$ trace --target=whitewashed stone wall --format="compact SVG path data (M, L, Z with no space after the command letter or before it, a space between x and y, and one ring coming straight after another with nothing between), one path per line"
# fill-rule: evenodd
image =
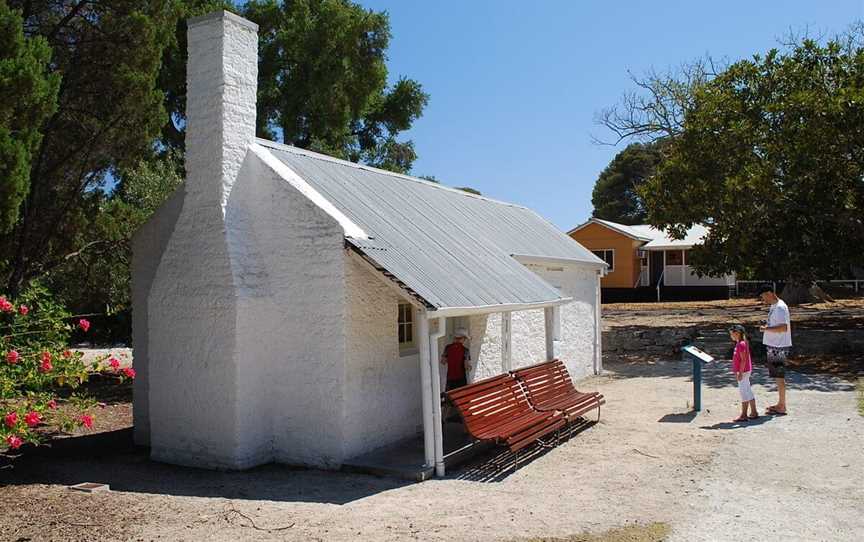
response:
M258 452L249 447L258 431L239 417L238 338L236 333L238 309L234 289L231 248L225 235L224 206L237 179L248 146L254 139L257 68L257 36L255 24L222 13L190 21L188 34L190 61L188 72L187 174L179 213L174 221L174 208L159 213L155 224L143 230L136 241L136 263L151 259L156 268L136 267L134 300L146 296L146 320L136 316L136 338L147 337L142 357L136 352L136 367L142 367L144 378L138 389L147 388L151 454L156 459L182 464L240 468L259 462ZM143 402L135 410L141 415ZM139 432L139 441L148 439Z
M238 357L239 393L238 415L243 425L254 429L255 440L270 453L269 461L324 467L337 467L344 459L345 316L344 261L344 231L336 221L255 157L250 154L248 175L244 172L241 185L235 189L229 202L226 224L231 245L240 256L234 263L238 305L237 333L240 353Z
M346 357L344 399L344 442L346 458L414 435L422 425L422 406L420 398L421 383L418 355L400 357L397 330L397 322L399 297L368 269L346 253L345 273L346 309Z
M566 365L573 378L582 378L593 373L594 356L596 291L597 285L596 271L592 267L531 264L527 266L574 301L560 307L560 336L556 346L558 356ZM471 350L475 365L472 381L500 374L503 370L501 362L501 313L470 317ZM512 365L514 369L546 360L545 325L544 311L540 309L513 312L511 317Z

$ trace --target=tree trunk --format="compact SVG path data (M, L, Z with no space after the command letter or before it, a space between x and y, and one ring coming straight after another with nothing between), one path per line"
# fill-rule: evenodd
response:
M831 302L834 300L814 282L797 282L788 280L780 296L788 305L797 305L805 303L822 302Z

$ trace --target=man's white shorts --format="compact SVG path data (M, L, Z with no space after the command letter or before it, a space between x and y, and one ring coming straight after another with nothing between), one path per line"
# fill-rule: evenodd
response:
M738 381L738 387L742 402L747 402L751 400L755 399L750 383L750 379L751 371L742 373L741 381Z

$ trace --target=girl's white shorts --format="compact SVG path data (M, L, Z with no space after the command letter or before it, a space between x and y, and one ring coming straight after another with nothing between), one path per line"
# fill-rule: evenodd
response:
M750 379L751 372L749 371L743 373L740 381L738 381L738 387L742 402L746 402L755 399L751 386Z

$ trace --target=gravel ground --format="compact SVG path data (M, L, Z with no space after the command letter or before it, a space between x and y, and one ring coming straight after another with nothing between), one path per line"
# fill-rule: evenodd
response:
M864 528L864 460L860 451L864 442L864 418L857 413L855 391L851 382L827 376L790 374L789 416L762 419L742 427L728 423L737 413L737 393L726 363L707 368L702 414L687 414L691 386L682 363L608 365L606 375L581 382L581 388L600 390L608 397L601 422L512 471L484 473L476 462L449 473L448 478L415 485L385 478L268 466L241 473L204 471L151 463L142 452L100 458L33 461L0 472L0 539L17 540L357 540L424 540L495 541L604 532L608 529L661 522L671 525L673 541L712 540L858 540ZM112 493L88 495L70 492L65 485L85 481L110 483ZM753 385L761 411L774 397L762 370L757 370Z

